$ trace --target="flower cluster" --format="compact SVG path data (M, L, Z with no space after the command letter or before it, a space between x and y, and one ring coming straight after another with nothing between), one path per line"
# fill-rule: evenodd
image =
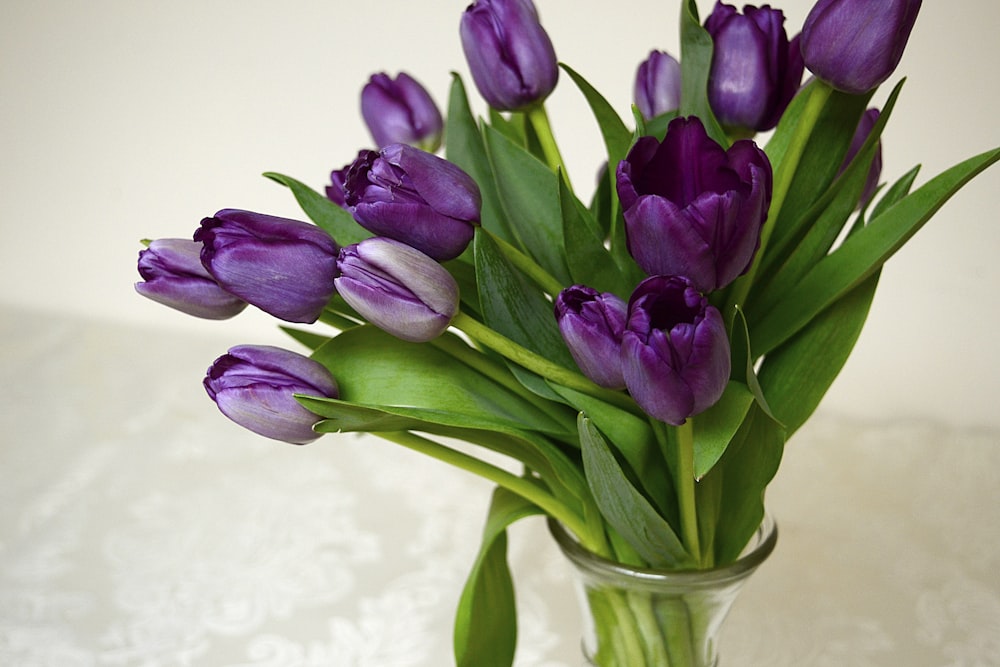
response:
M447 119L421 84L409 74L374 74L361 91L361 112L375 143L332 172L324 196L289 176L267 174L291 190L310 222L227 208L203 219L191 239L152 240L139 255L140 295L208 320L233 317L250 304L288 323L331 325L333 336L288 329L311 355L252 345L234 347L211 366L203 385L226 417L263 436L298 444L341 430L369 432L487 477L501 489L490 512L494 527L540 512L562 523L587 550L629 565L674 569L708 568L734 561L762 520L764 491L777 469L786 439L808 418L838 373L860 332L884 262L964 183L1000 158L995 150L962 162L911 193L917 170L881 187L881 136L901 89L898 84L881 108L869 107L874 89L893 74L919 11L921 0L818 0L799 32L788 33L781 9L717 3L703 22L692 0L683 2L680 58L655 48L634 70L632 126L580 74L561 64L532 0L475 0L456 21L471 78L490 111L488 120L473 116L462 77L454 75ZM563 69L584 95L607 147L607 167L588 198L573 188L544 109ZM480 620L457 627L457 663L477 665L471 634L508 639L505 603L475 595L487 559L502 559L503 529L488 532L461 605L460 616ZM515 459L525 467L524 477L452 449L447 439L459 439ZM774 130L762 147L757 133Z

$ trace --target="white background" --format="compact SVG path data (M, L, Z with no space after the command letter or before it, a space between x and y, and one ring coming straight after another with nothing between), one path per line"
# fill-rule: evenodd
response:
M331 169L340 167L370 141L358 113L358 91L372 72L406 70L425 84L444 106L452 70L462 73L474 94L461 53L456 26L466 0L347 2L334 0L279 3L264 1L4 0L0 12L0 304L227 335L232 343L280 340L270 319L251 311L223 324L190 319L135 295L135 259L141 237L189 237L201 218L227 206L301 218L288 191L258 176L263 171L285 172L321 190ZM969 426L1000 426L1000 372L995 290L1000 285L998 208L999 167L970 184L886 267L870 321L849 364L827 397L826 407L853 415L932 418ZM1000 24L1000 4L990 0L932 1L925 3L897 75L910 77L885 137L885 180L893 180L919 161L925 165L919 183L965 157L999 145L996 26ZM677 53L678 0L621 2L539 0L538 5L559 57L592 81L625 116L635 67L653 47ZM600 160L601 144L585 103L565 76L548 107L576 184L585 183ZM785 0L787 29L797 33L812 2ZM703 17L712 5L700 2Z

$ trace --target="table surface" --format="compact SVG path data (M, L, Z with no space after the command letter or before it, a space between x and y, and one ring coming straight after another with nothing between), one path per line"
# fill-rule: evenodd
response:
M168 333L5 308L0 311L0 434L0 665L46 666L435 667L452 664L450 645L453 609L477 545L491 485L370 436L333 435L301 448L259 439L222 418L199 386L204 369L234 341L217 334ZM725 627L721 659L726 666L1000 666L1000 509L997 502L1000 434L912 422L859 423L821 411L790 443L767 502L780 527L777 550L745 587ZM568 569L538 519L513 527L509 549L521 616L517 666L580 666L579 623Z

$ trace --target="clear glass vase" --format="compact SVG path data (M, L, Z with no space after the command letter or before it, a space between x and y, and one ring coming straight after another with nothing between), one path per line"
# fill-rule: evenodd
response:
M561 550L574 566L583 620L582 648L588 664L600 667L715 667L719 664L718 641L723 623L739 591L746 580L772 552L777 540L777 528L772 518L767 515L738 560L728 565L708 570L668 571L638 569L612 562L586 550L557 522L549 519L549 528Z

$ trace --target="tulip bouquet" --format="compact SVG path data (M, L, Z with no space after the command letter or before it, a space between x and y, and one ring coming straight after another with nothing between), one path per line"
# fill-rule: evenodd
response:
M736 560L764 518L764 489L777 471L785 441L809 417L843 365L862 329L884 263L968 180L1000 158L998 149L964 161L914 189L917 168L881 188L881 135L901 90L897 84L880 110L868 107L875 91L894 71L919 10L920 0L820 0L791 40L777 8L717 4L703 23L693 0L682 2L680 60L656 50L635 71L634 104L627 121L577 72L559 63L531 0L476 0L460 18L460 36L475 86L490 108L485 119L473 115L462 78L454 75L445 120L424 88L408 75L375 74L361 92L361 109L376 145L333 173L324 195L285 174L265 174L290 189L310 223L228 208L204 219L192 239L151 240L139 256L139 293L194 316L222 319L251 304L287 322L328 324L330 332L286 328L312 355L254 345L235 346L212 365L203 384L224 415L264 436L301 445L329 432L369 432L493 481L496 485L480 551L460 602L455 632L456 659L460 665L511 664L515 634L512 586L506 564L506 527L523 516L547 514L593 554L633 567L667 570L711 569ZM594 192L580 193L570 183L543 104L562 73L578 88L608 152ZM600 664L666 664L677 640L656 634L633 608L633 625L619 621ZM478 447L508 457L518 468L499 466L475 455ZM753 137L774 130L762 148Z

